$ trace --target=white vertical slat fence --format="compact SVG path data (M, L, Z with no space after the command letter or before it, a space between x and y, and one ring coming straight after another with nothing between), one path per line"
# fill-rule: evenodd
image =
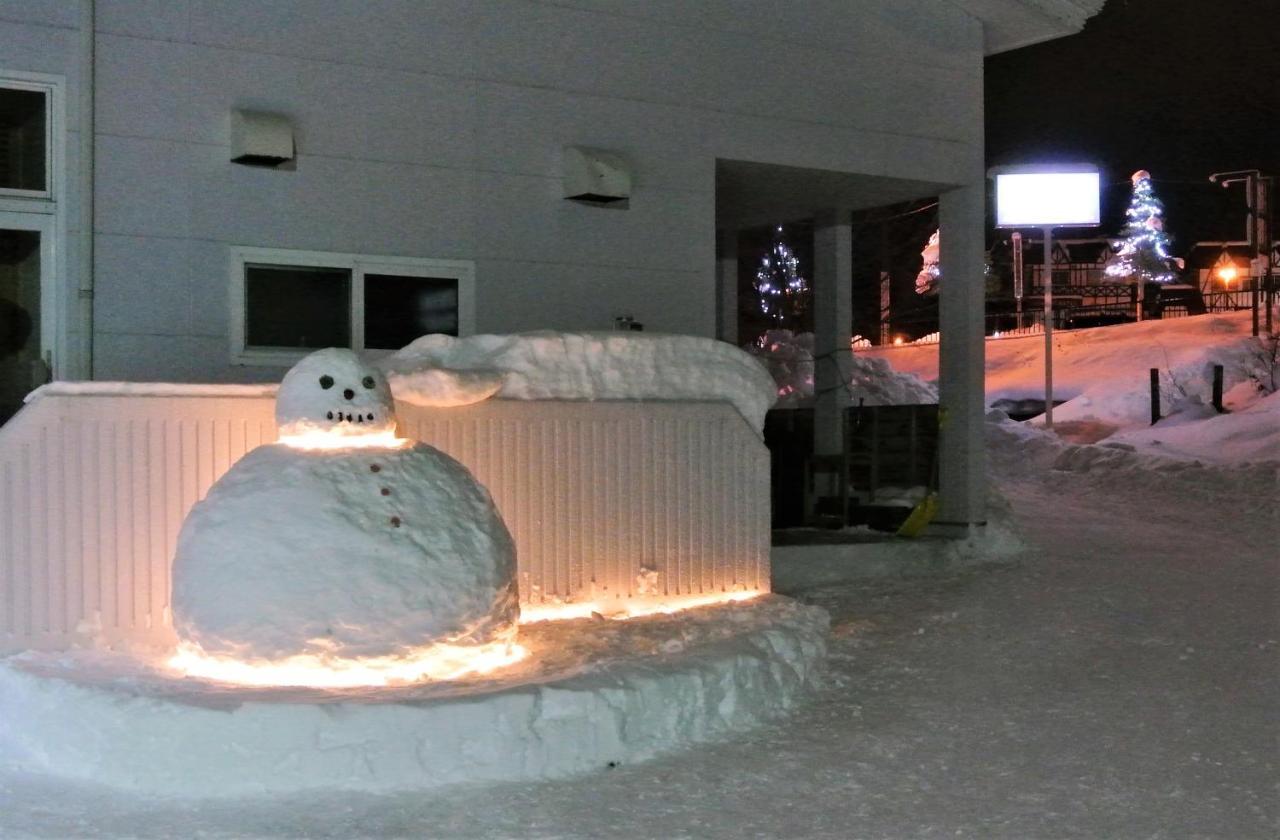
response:
M769 456L758 436L731 406L723 403L519 401L491 400L477 405L444 409L398 405L402 434L436 446L464 463L491 492L517 544L521 596L525 603L632 600L769 588ZM170 566L178 532L189 509L241 455L276 438L272 397L259 391L203 386L186 393L59 393L56 389L32 402L0 430L0 653L88 645L168 645L174 642L169 616Z

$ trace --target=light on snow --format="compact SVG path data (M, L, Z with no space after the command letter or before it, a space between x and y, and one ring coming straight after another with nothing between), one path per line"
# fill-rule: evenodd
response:
M300 654L274 660L248 660L208 655L196 644L186 641L180 642L177 652L168 660L168 666L181 675L240 685L330 688L395 686L430 680L451 680L490 673L517 663L527 656L527 650L510 638L477 645L434 644L411 650L402 655L353 658Z
M522 607L520 620L522 624L536 623L546 621L589 618L594 615L613 620L623 620L658 614L674 614L688 609L719 604L752 600L767 593L756 590L745 590L702 595L673 597L662 601L626 602L616 604L594 601L557 604L529 605Z
M425 681L444 681L491 674L519 663L530 655L527 649L516 642L514 632L487 644L469 645L439 643L412 649L399 656L350 657L300 654L273 660L244 659L206 654L195 642L181 641L176 652L166 664L180 675L233 684L258 686L334 688L398 686ZM669 615L700 607L753 600L767 593L755 589L693 596L680 596L659 601L627 602L616 604L594 601L527 606L521 610L520 623L526 624L598 617L611 620L625 620L654 615Z

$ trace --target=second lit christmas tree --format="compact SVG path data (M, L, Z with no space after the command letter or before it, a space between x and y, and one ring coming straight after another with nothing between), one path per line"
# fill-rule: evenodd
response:
M1130 204L1126 211L1126 221L1121 240L1104 271L1108 277L1138 283L1171 283L1177 281L1176 261L1169 252L1170 238L1163 230L1163 205L1154 194L1150 173L1140 169L1131 176L1133 190Z

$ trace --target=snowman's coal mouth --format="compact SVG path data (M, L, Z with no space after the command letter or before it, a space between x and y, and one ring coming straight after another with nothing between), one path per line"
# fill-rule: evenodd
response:
M347 423L358 424L371 423L375 422L375 414L371 412L364 413L357 412L330 411L326 413L326 419L336 423Z

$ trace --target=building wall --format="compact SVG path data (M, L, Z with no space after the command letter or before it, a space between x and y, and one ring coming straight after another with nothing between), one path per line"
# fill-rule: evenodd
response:
M280 369L232 367L228 357L228 246L239 245L474 260L477 268L477 330L608 329L615 315L630 314L654 331L715 335L715 163L716 157L953 183L965 181L982 124L982 31L979 22L935 0L706 0L563 0L335 0L323 3L280 0L99 0L97 4L95 378L228 381L278 378ZM0 69L52 72L69 76L68 165L76 167L78 3L73 0L0 1ZM588 207L561 199L560 158L563 145L597 146L621 152L633 166L634 192L628 210ZM268 171L229 164L229 112L236 107L284 112L296 122L297 171ZM70 228L77 224L75 189L68 196ZM67 287L74 288L75 253L69 253Z

